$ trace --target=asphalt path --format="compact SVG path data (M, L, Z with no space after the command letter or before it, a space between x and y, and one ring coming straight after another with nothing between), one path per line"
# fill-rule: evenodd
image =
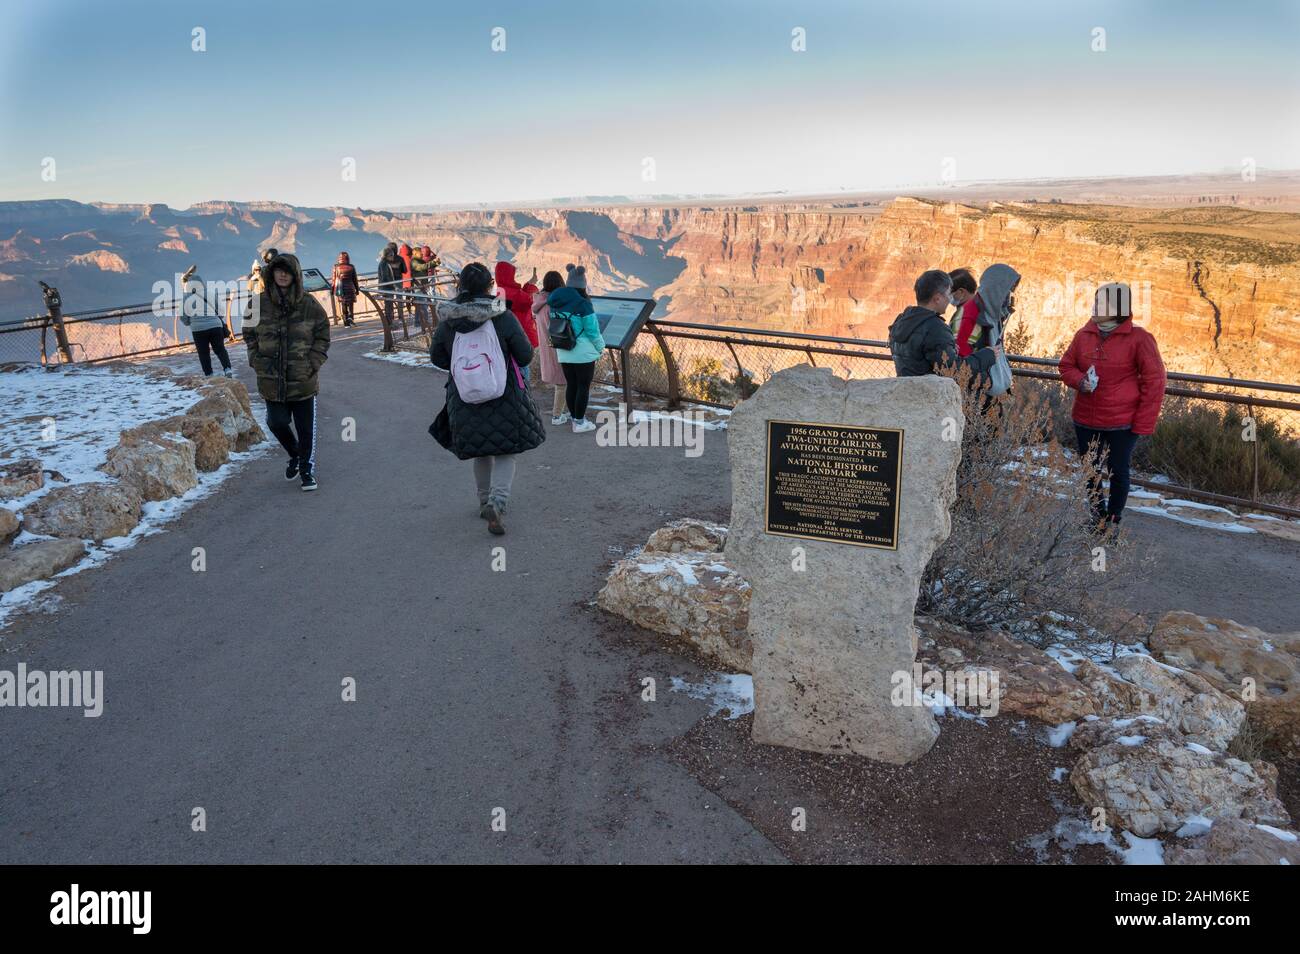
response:
M0 668L104 670L104 712L98 719L58 708L0 710L0 862L782 862L784 856L756 828L658 749L708 714L704 704L668 689L671 675L699 678L705 671L644 635L619 635L590 603L613 559L674 516L725 517L730 494L725 431L709 431L698 458L678 448L598 448L593 436L550 427L546 444L520 458L506 537L491 537L479 517L470 467L438 447L425 431L441 403L442 378L433 371L366 359L379 338L366 332L338 336L324 370L319 408L318 493L305 494L284 479L279 447L246 465L216 493L106 565L60 582L55 609L22 617L0 635ZM1133 514L1125 525L1150 539L1162 570L1139 607L1149 613L1184 608L1274 629L1295 629L1300 545L1258 536L1240 536ZM193 547L206 550L206 572L191 570ZM644 677L656 679L656 700L642 701ZM206 831L191 830L195 808L205 811ZM343 701L343 680L355 679L355 701ZM344 418L355 421L355 441L344 441Z
M706 714L705 704L668 690L669 676L700 671L653 646L610 645L591 602L612 560L668 520L715 504L727 494L725 432L711 432L698 459L671 448L598 448L593 435L548 427L547 443L520 458L506 537L492 537L479 517L470 466L438 447L426 430L443 400L440 374L363 358L378 337L338 335L321 375L316 494L285 481L278 444L167 527L103 566L60 582L57 610L19 619L0 636L0 668L104 670L104 713L97 718L58 708L0 710L0 860L7 862L555 862L782 861L773 845L680 767L646 751ZM644 676L656 678L656 701L641 701ZM205 549L207 571L193 572L191 551ZM356 701L343 701L343 679L355 679ZM355 420L355 441L343 441L343 418ZM206 832L191 830L197 807L206 813Z

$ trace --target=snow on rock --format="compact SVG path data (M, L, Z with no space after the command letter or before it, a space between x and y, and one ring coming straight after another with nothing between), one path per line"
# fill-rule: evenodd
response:
M99 469L119 440L120 431L160 418L181 414L195 402L195 392L161 377L105 366L84 367L73 365L50 370L35 368L0 372L0 385L5 397L0 406L0 459L36 458L45 470L61 474L70 483L105 482L111 478ZM18 510L60 484L47 478L43 487L5 504Z
M252 417L253 409L243 385L237 381L191 375L176 379L161 364L72 366L49 369L27 368L0 372L0 387L6 398L0 409L0 460L8 461L5 507L24 518L13 547L0 550L0 628L20 609L56 604L40 595L58 579L97 565L147 535L208 494L248 458L262 454L264 436ZM182 431L201 435L206 426L208 442L228 440L234 453L217 455L215 446L203 457L208 470L196 472L197 447ZM209 419L218 410L230 433L213 431Z

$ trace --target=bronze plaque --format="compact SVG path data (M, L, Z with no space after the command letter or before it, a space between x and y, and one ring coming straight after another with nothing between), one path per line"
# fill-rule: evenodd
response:
M768 422L765 530L770 534L822 540L883 549L897 549L903 429L772 420Z

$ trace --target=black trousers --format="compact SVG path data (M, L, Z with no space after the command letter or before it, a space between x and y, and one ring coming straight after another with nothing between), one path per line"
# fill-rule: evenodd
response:
M1120 520L1130 489L1130 471L1131 459L1137 439L1130 428L1119 430L1098 430L1081 426L1076 423L1075 428L1080 455L1090 455L1099 472L1099 476L1088 481L1088 490L1093 513L1098 516L1108 516L1116 521ZM1099 478L1103 475L1110 479L1109 501L1103 499Z
M566 381L565 399L567 408L574 421L585 418L588 404L590 387L594 375L595 361L583 363L573 363L561 362L560 366Z
M193 336L202 369L205 375L211 375L213 370L210 351L215 352L223 369L231 369L231 363L224 341L226 333L224 325L219 328L193 332Z
M354 309L355 299L345 299L341 298L337 299L342 320L346 324L351 324L354 319Z
M316 412L316 397L301 400L284 402L266 400L268 427L289 454L303 465L314 467L315 460Z

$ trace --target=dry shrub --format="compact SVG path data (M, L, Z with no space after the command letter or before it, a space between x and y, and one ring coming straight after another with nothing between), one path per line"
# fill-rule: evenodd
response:
M1261 409L1255 412L1255 441L1244 440L1246 408L1241 406L1216 406L1184 398L1167 398L1153 436L1135 453L1135 465L1167 476L1176 483L1216 493L1253 499L1258 479L1258 495L1263 500L1289 505L1300 499L1300 447L1293 425L1293 416Z
M1273 751L1273 739L1270 733L1262 727L1256 719L1252 718L1248 706L1247 716L1237 734L1230 742L1226 750L1228 755L1246 762L1254 762L1267 756L1276 758L1277 753Z
M1066 452L1053 431L1053 406L1041 389L1014 387L1014 393L994 400L985 412L983 398L968 387L967 373L957 374L964 398L966 422L950 537L937 549L926 570L919 607L922 611L971 629L1005 628L1039 645L1080 637L1129 643L1137 634L1141 617L1121 610L1125 595L1140 583L1145 568L1140 549L1127 533L1100 539L1092 530L1086 492L1091 465Z

